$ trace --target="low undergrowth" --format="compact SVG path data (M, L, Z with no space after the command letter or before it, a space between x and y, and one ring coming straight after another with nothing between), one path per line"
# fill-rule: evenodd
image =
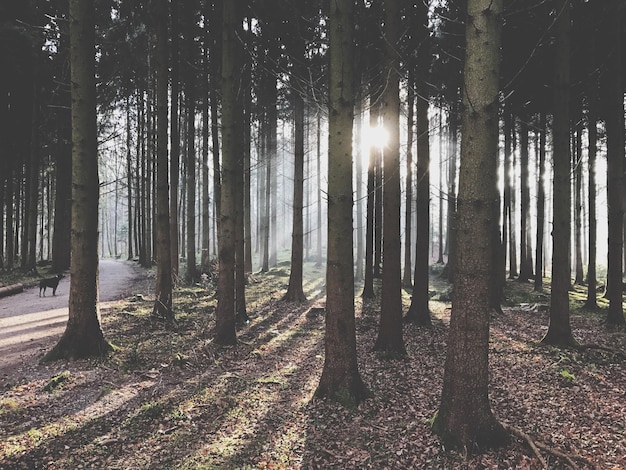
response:
M105 468L214 469L341 468L404 469L427 468L541 468L542 460L551 468L568 468L568 456L580 468L626 468L626 366L618 351L626 351L626 334L604 330L603 312L572 311L573 332L580 342L611 346L605 349L564 350L537 345L548 325L548 294L532 294L530 284L509 281L504 315L494 316L491 327L490 356L491 376L490 395L495 417L541 444L539 457L519 435L508 447L475 456L448 451L431 432L429 424L438 407L445 355L450 304L431 300L434 327L421 328L408 324L403 328L408 357L388 360L371 351L377 334L379 301L365 302L356 296L357 332L360 373L373 396L352 410L313 397L324 361L323 269L307 263L304 289L309 301L300 305L281 301L288 281L282 265L268 273L256 273L248 279L247 298L250 322L239 329L237 347L219 348L211 342L216 300L213 290L202 285L177 289L175 300L177 323L170 331L150 318L152 299L148 293L127 300L103 312L103 328L108 339L118 348L107 360L61 361L41 366L33 356L28 363L15 364L0 380L0 468ZM434 278L430 290L439 291L448 287Z

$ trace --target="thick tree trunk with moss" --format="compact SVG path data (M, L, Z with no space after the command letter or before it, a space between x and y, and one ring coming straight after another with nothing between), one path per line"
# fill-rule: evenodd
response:
M497 192L499 57L502 1L497 0L469 0L466 27L466 57L464 73L464 106L462 128L460 181L458 204L459 225L458 240L458 267L456 275L441 403L432 428L441 438L445 446L459 448L469 453L507 443L508 435L492 414L488 396L488 359L489 337L490 285L493 266L492 249L493 226L498 223L495 206Z
M152 313L153 316L170 324L174 322L174 315L172 309L172 272L169 213L168 141L168 51L167 0L156 0L154 19L156 20L157 26L156 74L157 83L156 97L157 105L157 176L156 199L157 206L156 233L156 251L157 271L155 291L155 301Z
M98 302L98 200L99 196L96 109L94 7L92 0L70 0L70 41L72 108L72 197L71 280L69 299L69 318L65 332L55 347L45 355L44 360L68 358L72 359L104 355L111 350L111 346L105 339L100 326Z
M569 132L570 116L569 112L570 78L570 45L571 41L570 0L559 0L555 3L557 9L555 55L554 63L555 69L555 80L553 130L553 218L552 235L553 241L550 318L548 330L541 343L559 346L571 346L576 344L570 325L569 290L571 282L570 276L571 202L570 175L570 151Z
M240 72L241 57L238 42L238 36L241 32L241 19L238 5L234 2L225 2L223 8L222 89L222 158L221 205L218 245L219 274L217 287L219 294L216 312L215 343L222 345L231 345L236 343L235 321L235 267L236 235L236 215L237 204L235 196L239 154L242 148L240 144L242 112L238 77Z
M354 302L354 281L352 239L352 222L352 140L354 95L352 62L353 58L353 0L337 0L330 3L330 84L329 122L328 205L327 293L325 335L325 361L319 385L315 393L317 397L326 397L339 402L348 407L353 407L369 395L359 373L357 359Z

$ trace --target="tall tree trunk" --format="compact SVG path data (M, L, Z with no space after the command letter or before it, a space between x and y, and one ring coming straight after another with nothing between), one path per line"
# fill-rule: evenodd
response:
M292 55L295 65L292 75L295 82L292 86L291 99L293 107L294 129L294 168L293 191L293 211L291 257L291 265L288 289L284 297L286 301L305 302L306 298L303 289L303 206L304 174L304 119L305 113L304 90L298 85L299 81L305 79L306 70L302 65L305 58L305 43L303 37L292 45ZM299 10L296 6L295 18L300 18ZM300 31L300 25L293 28Z
M31 137L28 167L28 182L27 187L28 191L27 204L25 215L27 219L26 229L27 237L27 250L23 250L24 268L28 271L36 271L37 226L38 206L43 210L43 199L39 205L39 195L41 191L39 180L40 154L39 123L39 99L38 86L39 81L36 71L33 77L31 131ZM37 67L35 64L35 71Z
M539 159L537 189L537 219L536 242L535 269L534 290L538 292L543 291L543 268L544 246L545 214L545 171L546 149L546 136L547 128L545 111L540 114L539 140Z
M242 22L238 2L225 2L223 6L222 51L222 137L223 149L221 201L218 260L219 264L218 289L219 295L216 313L215 342L221 345L231 345L236 343L235 320L235 292L236 228L237 204L235 196L239 154L242 148L240 144L242 111L241 95L238 88L241 58L238 40L242 32Z
M597 100L598 102L597 90L598 82L596 76L589 87L588 98L588 190L589 223L588 228L588 249L589 255L588 259L587 280L587 298L585 303L585 307L593 310L597 309L597 273L596 269L597 255L597 218L596 195L597 186L596 181L597 135Z
M172 310L172 274L169 209L168 152L168 49L167 0L156 0L154 17L157 27L156 66L157 146L157 187L156 200L157 206L156 241L156 250L157 272L155 290L155 302L152 312L152 316L162 320L171 325L174 321L174 314Z
M555 80L553 130L553 226L552 231L553 245L552 262L550 320L548 330L541 343L559 346L569 346L577 344L571 331L569 307L571 226L570 214L571 206L570 175L569 113L570 83L570 52L571 36L570 13L570 0L556 0L556 35L554 64L555 68Z
M133 210L132 198L133 194L132 187L133 183L132 154L131 147L132 143L131 130L130 97L127 97L125 103L126 118L125 122L126 128L126 175L127 197L127 223L128 227L127 234L128 255L127 259L131 261L134 257L133 252L134 241L133 234Z
M410 306L405 320L425 326L431 326L431 321L429 307L429 255L430 226L430 147L429 143L430 137L428 111L429 103L428 96L427 79L424 71L429 68L430 60L427 44L429 35L428 30L428 8L425 2L419 2L417 7L421 10L418 15L420 23L418 37L421 45L418 51L418 73L416 82L417 118L417 183L416 194L417 230L415 260L414 284Z
M212 2L213 8L212 14L209 15L209 32L212 39L212 43L210 53L210 64L211 68L210 75L209 97L211 117L211 125L213 168L213 198L215 202L214 207L216 217L217 231L219 234L219 228L221 209L221 177L219 128L220 130L219 113L219 89L221 85L220 69L222 61L222 42L221 38L223 25L221 21L223 5L223 0L216 0Z
M322 162L321 139L322 134L321 123L321 113L317 112L317 125L316 130L317 134L316 157L316 184L317 192L316 190L317 206L317 226L316 249L316 266L321 266L323 260L322 254L323 226L322 211L323 213L322 198L323 189L321 184L322 178Z
M171 14L171 39L170 44L172 57L170 66L171 70L170 107L170 157L169 178L170 182L169 197L170 233L171 255L173 282L178 280L180 252L179 243L179 220L178 203L180 160L180 139L179 116L179 82L180 78L179 53L179 0L171 0L170 6Z
M448 259L441 276L453 283L456 268L457 252L457 214L456 181L456 175L458 140L458 103L453 103L449 112L449 142L448 192L447 196L448 200L448 220L447 225L448 229L447 244Z
M72 172L73 176L72 195L72 239L71 278L69 301L69 318L66 329L56 346L45 355L44 360L50 360L104 355L113 348L105 339L100 326L98 302L98 203L99 195L98 172L98 149L96 115L95 44L94 5L91 0L70 0L70 42L72 109Z
M406 165L405 230L403 279L402 282L403 287L409 288L413 287L412 278L412 262L411 251L412 239L412 209L413 187L413 156L414 122L415 90L414 67L410 67L408 72L407 121L407 142Z
M267 209L267 189L266 191L267 171L266 167L268 158L267 136L268 128L264 118L259 125L259 134L260 148L259 157L260 161L258 167L257 176L258 198L259 203L258 214L259 224L260 228L259 233L261 253L261 271L266 273L269 269L269 219Z
M374 263L375 215L375 167L377 159L376 153L380 152L380 148L372 144L369 149L367 188L366 221L365 264L364 268L364 285L362 295L363 299L371 299L375 297L374 286ZM378 125L380 107L375 98L370 91L370 106L369 125L370 131Z
M572 160L574 180L574 250L575 284L582 285L584 281L583 268L583 249L582 238L583 232L582 225L583 221L582 196L582 182L583 178L582 167L582 136L583 130L582 97L577 97L573 102L572 121L575 123L573 131L573 156Z
M622 75L622 57L621 38L623 11L623 5L617 0L612 0L610 4L610 27L613 49L609 55L609 69L607 89L607 112L606 123L607 145L607 175L608 227L608 263L607 282L609 306L606 319L607 325L611 327L622 326L626 323L623 308L623 224L624 210L623 206L624 190L624 113Z
M382 294L381 311L378 335L374 346L375 350L394 355L406 355L402 333L401 264L400 207L401 203L400 186L400 140L399 117L400 110L399 93L399 77L397 73L399 62L396 49L400 35L400 13L398 0L385 0L385 74L387 81L383 98L383 123L389 135L388 144L384 147L383 182L383 251Z
M252 234L251 230L252 226L251 213L251 130L252 108L252 65L251 60L245 58L244 75L243 97L244 115L243 121L244 143L244 147L243 151L244 159L244 248L244 271L249 274L253 269L252 256ZM247 18L248 26L248 43L252 42L251 34L252 30L252 19L250 14Z
M355 157L356 211L356 219L357 223L356 232L356 257L355 262L356 266L355 281L360 281L364 279L364 239L363 226L364 222L363 215L363 162L362 145L361 145L363 133L362 125L363 119L363 113L362 106L363 100L360 93L357 93L355 105L355 141L356 145L355 152Z
M438 208L438 213L439 217L438 224L438 258L437 263L441 265L444 263L444 242L443 219L444 221L443 186L444 160L443 129L443 108L440 107L438 115L439 127L438 135L439 151L439 160L438 191L439 195Z
M497 224L495 203L497 191L498 133L498 92L502 1L496 0L468 0L468 17L466 21L466 49L464 79L464 100L459 197L458 268L456 276L441 402L433 424L433 429L441 438L446 447L455 447L469 451L498 446L507 442L508 436L491 411L488 395L488 375L490 288L492 265L493 226Z
M208 164L209 146L209 129L210 125L209 108L208 100L204 99L202 102L202 166L201 173L202 177L201 202L201 212L202 216L201 231L201 272L207 274L210 270L210 213L209 168ZM209 82L210 69L208 52L208 32L205 32L205 41L203 53L203 71L205 78L205 83ZM207 95L209 94L202 91Z
M70 268L70 237L71 215L72 162L71 139L71 121L70 116L63 116L59 132L59 138L55 148L55 176L54 215L52 249L52 262L51 271L59 273ZM7 218L5 222L8 226L9 221L7 209ZM8 184L5 194L9 197ZM7 258L9 253L7 248Z
M525 282L532 278L533 272L531 240L530 239L530 196L529 173L529 137L528 114L524 111L520 117L520 210L521 214L520 223L520 270L518 280Z
M320 382L314 394L318 397L327 397L337 401L348 407L354 407L369 395L359 373L357 359L354 302L354 279L352 237L345 234L352 233L352 213L353 207L352 178L353 82L352 60L353 38L353 0L337 0L330 3L330 70L328 194L328 243L326 320L325 333L325 360Z
M6 207L5 215L6 243L6 266L8 270L12 270L14 266L15 256L15 241L13 233L14 227L14 162L10 160L7 162L6 185L6 195L5 199Z
M187 268L184 280L188 283L195 283L198 279L198 272L196 262L196 162L195 129L196 90L195 81L194 52L195 48L194 39L195 24L193 7L190 3L185 5L183 9L185 29L185 48L188 55L185 70L185 90L187 119L186 152L186 247Z

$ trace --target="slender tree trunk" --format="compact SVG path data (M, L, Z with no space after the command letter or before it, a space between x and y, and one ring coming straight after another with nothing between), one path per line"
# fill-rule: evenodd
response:
M431 321L429 307L429 247L431 222L430 217L430 139L428 109L429 105L427 79L424 71L428 69L430 64L430 57L426 45L429 35L427 27L428 23L428 6L423 2L418 3L420 23L418 36L422 45L418 52L418 74L416 83L417 107L417 195L416 199L417 227L416 254L413 292L410 306L405 320L425 326L431 326Z
M168 8L167 0L157 0L153 17L157 25L156 79L157 149L157 186L156 201L157 205L156 246L157 272L155 290L155 301L151 316L164 320L168 324L172 324L174 320L174 314L172 310L172 274L169 209L168 152L168 38L167 12Z
M383 122L389 135L388 144L384 147L383 184L383 249L382 296L380 320L378 334L374 347L378 351L382 351L391 355L406 355L403 339L401 285L401 256L400 211L401 200L400 189L400 140L399 117L400 112L399 89L399 77L397 73L399 65L396 49L400 35L400 13L398 0L385 0L385 74L387 82L383 96Z
M251 204L251 129L252 107L252 97L251 93L252 83L252 64L249 59L245 59L243 95L244 117L243 125L244 139L244 200L244 271L249 274L253 269L252 259ZM248 15L248 43L252 42L251 34L252 28L252 22L251 15Z
M35 70L33 80L32 103L32 116L31 120L32 124L28 170L29 168L27 189L28 187L27 209L25 214L27 221L27 250L23 250L24 268L28 271L36 271L37 226L38 207L43 208L43 201L39 205L40 184L39 180L40 154L39 123L39 110L38 75Z
M448 279L448 281L453 282L456 268L457 250L457 214L456 181L456 175L458 140L458 115L457 104L453 104L449 114L449 131L450 149L448 153L449 157L448 198L448 244L448 259L441 276Z
M374 286L374 266L375 210L375 178L376 152L380 152L379 148L375 146L370 146L369 151L367 189L366 223L365 263L364 278L364 285L362 295L363 299L371 299L375 297ZM379 105L370 93L370 121L369 126L370 130L374 128L378 125L379 113Z
M317 192L316 190L317 206L317 225L316 250L316 266L321 266L323 260L322 253L322 243L324 231L323 228L322 208L323 210L322 199L322 193L323 191L321 182L322 178L322 168L321 161L322 157L321 146L321 137L322 133L321 126L321 113L317 113L317 129L316 164L317 165L316 178L316 184Z
M557 9L555 55L554 63L555 69L555 97L553 127L553 213L552 236L553 240L550 318L548 330L541 343L559 346L569 346L577 344L571 332L569 304L571 227L570 215L571 205L570 176L569 112L570 80L570 46L571 40L570 11L570 0L557 0L556 5Z
M180 160L180 139L179 116L179 82L180 78L179 53L179 0L171 0L170 6L171 16L171 39L170 43L172 60L170 66L171 70L170 107L170 157L169 178L170 182L169 197L170 232L171 256L173 283L178 281L180 252L179 243L179 219L178 204Z
M413 287L412 278L412 259L411 255L412 235L412 209L413 187L413 150L414 128L415 86L414 72L414 68L410 67L408 74L407 119L407 142L406 165L405 230L403 279L402 283L403 287L409 288Z
M520 224L520 270L518 280L525 282L532 278L533 273L532 256L532 252L529 248L531 244L529 235L530 225L530 196L529 173L529 137L528 114L524 112L520 118L520 209L521 213Z
M539 159L537 189L537 220L536 243L535 268L534 290L538 292L543 292L543 274L544 241L545 219L545 172L546 150L546 136L547 128L545 111L540 114L539 143Z
M293 191L293 216L291 258L291 265L288 289L283 299L288 301L303 302L307 300L303 290L303 199L304 177L304 127L305 105L302 88L297 85L298 81L304 79L305 71L302 66L295 66L293 73L296 84L292 87L291 99L293 107L294 119L294 168ZM305 47L304 38L293 46L292 52L294 63L301 64L305 57ZM295 16L299 18L300 14Z
M362 97L358 93L355 105L355 141L356 145L355 152L355 162L356 206L356 219L357 223L356 232L356 257L355 262L356 266L355 281L361 281L364 277L364 239L363 226L364 222L363 215L363 157L361 144L363 135L362 128Z
M207 274L210 270L210 213L209 168L208 164L209 148L209 130L210 126L209 105L207 100L203 100L202 107L202 166L201 173L202 177L201 204L202 221L201 228L201 272ZM203 71L205 75L205 83L209 82L210 69L208 52L208 33L205 33L205 40L203 60Z
M437 263L441 265L444 263L444 237L443 222L444 218L443 189L444 158L443 133L443 108L439 108L438 118L439 122L438 141L439 139L439 161L438 190L439 196L438 213L439 217L438 224L438 229L439 233L438 240L438 258Z
M611 43L613 48L609 55L609 71L607 89L607 95L608 111L606 121L607 149L607 175L608 225L608 264L607 281L609 308L607 313L606 322L609 327L622 326L626 323L623 307L623 224L624 210L623 206L624 192L624 114L622 74L622 50L621 43L622 21L623 15L621 10L622 6L618 0L611 0L610 7L611 16L610 23L610 29L613 39Z
M187 123L186 148L187 146L186 159L186 246L187 269L185 275L185 282L190 283L198 282L198 272L196 262L196 159L195 136L195 113L196 105L195 68L193 63L194 39L193 8L191 4L185 4L183 12L185 28L185 45L187 56L185 75L185 88Z
M583 221L582 196L582 181L583 177L582 170L582 135L583 129L582 118L582 97L578 97L574 100L573 107L574 107L572 119L576 123L573 132L573 156L572 163L573 167L574 183L574 256L575 278L574 283L580 285L584 284L583 265L583 249L582 238L583 232L582 225Z
M597 255L597 218L596 195L597 188L596 179L597 138L597 80L594 80L589 88L588 123L588 197L589 215L588 238L588 252L589 250L587 277L587 297L585 305L587 309L597 310L597 273L596 269Z
M125 103L126 119L126 175L127 197L127 226L128 224L127 235L128 255L127 259L131 261L134 257L133 252L133 207L132 200L133 193L132 189L133 181L132 156L131 145L132 147L131 126L130 103L130 99L128 96Z

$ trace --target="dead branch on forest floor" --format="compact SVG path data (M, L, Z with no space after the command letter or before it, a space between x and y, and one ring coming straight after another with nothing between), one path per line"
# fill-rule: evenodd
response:
M598 467L585 458L577 455L569 455L550 446L542 442L534 440L532 437L519 429L507 424L503 424L504 428L511 434L516 436L526 442L540 462L543 469L548 469L549 467L546 461L541 454L540 449L541 449L553 456L560 458L566 461L569 466L574 469L578 469L579 468L574 461L574 459L578 460L592 466L594 468L598 468Z

